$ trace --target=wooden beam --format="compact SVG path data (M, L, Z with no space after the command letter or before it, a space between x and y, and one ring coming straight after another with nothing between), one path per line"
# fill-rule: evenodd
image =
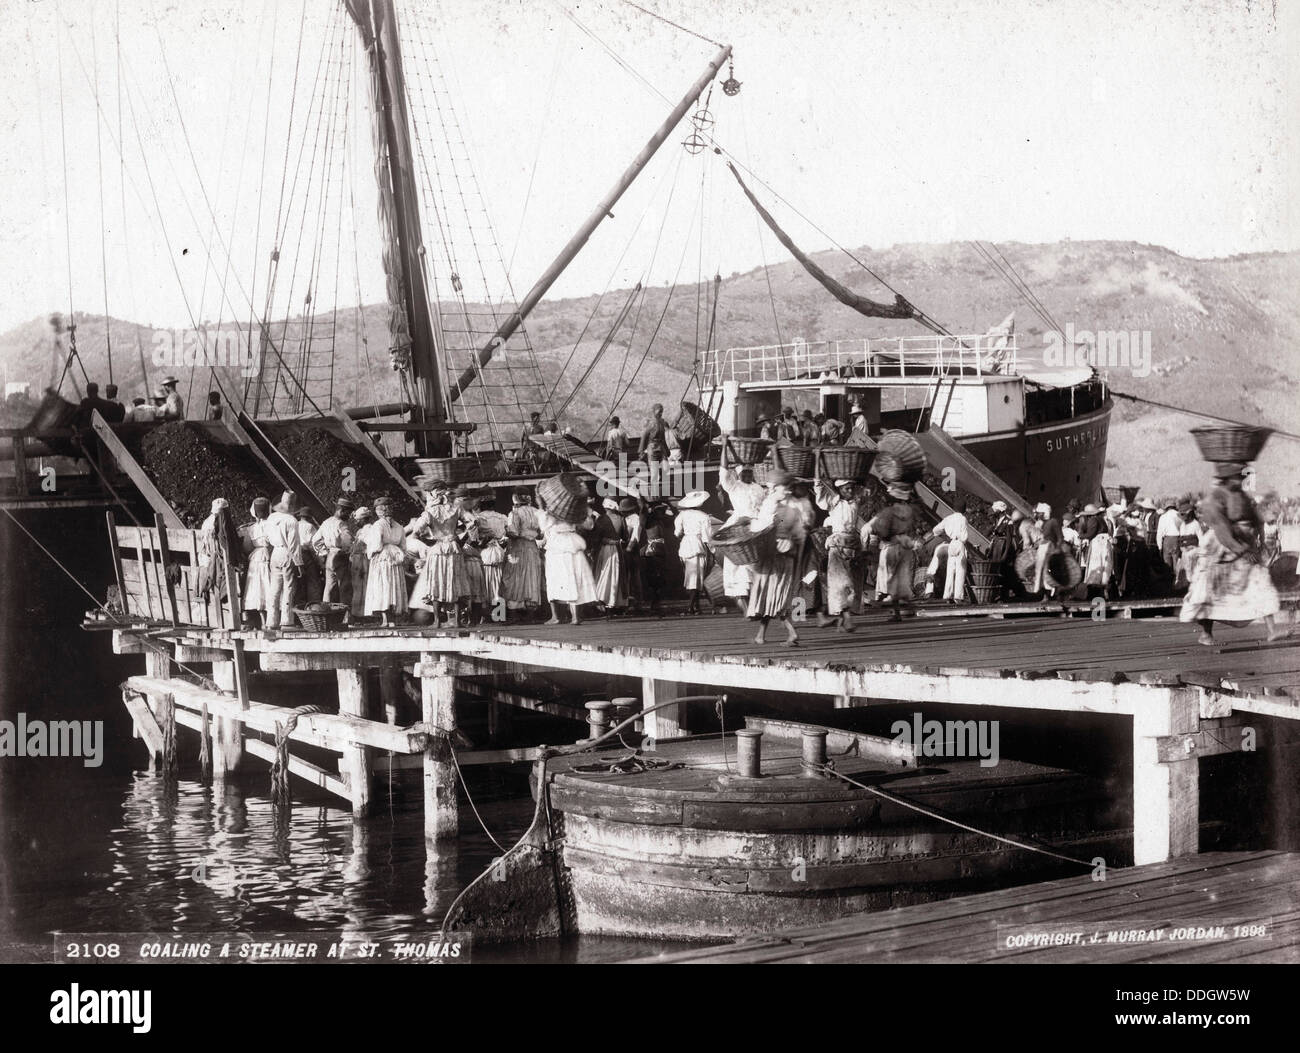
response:
M120 550L118 545L115 513L110 509L105 512L110 548L110 554L123 612L129 615L129 601L123 573ZM116 633L113 640L116 646L117 638Z
M119 466L128 476L156 513L163 515L167 526L184 529L185 524L158 490L129 451L98 412L94 410L90 422L97 435Z
M213 771L216 778L224 777L226 773L238 772L242 765L243 745L243 729L239 722L227 716L214 716L212 721L213 727ZM237 694L234 660L213 662L212 671L214 682L225 692Z
M163 733L145 699L137 695L127 695L124 699L124 703L132 718L133 728L150 752L150 764L151 768L156 760L162 757L164 745Z
M425 497L398 472L396 468L365 434L354 420L342 411L334 409L334 416L338 419L345 434L352 443L359 446L384 469L405 494L422 506ZM457 425L439 430L461 430L461 426ZM436 430L430 427L415 430ZM403 430L407 429L410 425L403 425Z
M161 679L169 679L171 675L171 659L169 646L157 641L151 641L146 647L145 652L146 676Z
M1251 749L1263 748L1266 729L1261 722L1249 719L1246 715L1237 714L1227 718L1202 720L1198 731L1156 738L1159 763L1172 763L1189 759L1243 751L1247 731L1252 732Z
M177 662L190 663L228 663L232 661L232 650L192 645L178 642L175 645L175 658ZM231 691L235 690L232 683Z
M1147 696L1133 715L1133 733L1134 864L1139 865L1158 862L1198 852L1199 764L1196 754L1181 760L1161 760L1161 740L1199 734L1199 710L1196 690L1187 688L1146 688Z
M137 634L128 630L113 629L112 634L112 641L113 653L118 655L129 654L148 654L153 649Z
M367 745L379 750L401 753L423 753L432 736L421 727L395 727L375 721L338 714L301 714L290 739L340 752L349 745ZM229 717L257 731L274 734L277 723L283 723L289 710L285 707L251 701L248 710L242 710L237 699L178 680L136 676L126 681L133 689L148 695L172 694L178 706L197 712L205 702L212 717Z
M683 708L679 705L672 705L650 712L651 707L671 701L683 694L682 683L657 679L651 676L642 676L642 706L644 735L655 741L679 737L686 731Z
M168 566L171 562L167 533L167 528L163 515L155 513L155 526L159 542L159 576L160 598L165 598L167 605L165 610L174 626L179 626L180 620L174 585L168 573ZM187 622L189 616L187 611Z
M351 801L354 817L364 817L369 813L371 805L371 761L370 752L365 746L350 746L343 750L340 766L351 792ZM341 668L336 671L340 714L361 718L369 718L369 694L367 688L367 677L365 668Z
M263 652L261 656L261 670L271 672L286 672L348 670L364 669L377 664L380 660L358 652L331 652L296 654L281 652Z
M399 711L405 699L405 689L402 663L398 660L390 657L382 660L380 667L380 696L384 709L384 718L388 724L397 724Z
M424 754L424 817L426 841L448 840L458 837L457 778L452 753L451 736L456 727L455 708L455 678L449 664L431 652L422 655L421 667L422 709L423 723L433 732Z

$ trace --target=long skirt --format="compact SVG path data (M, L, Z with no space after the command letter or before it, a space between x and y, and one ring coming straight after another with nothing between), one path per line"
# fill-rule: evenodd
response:
M516 537L508 540L506 548L506 559L502 581L502 593L509 609L540 606L543 598L542 591L543 560L535 539Z
M1114 570L1113 542L1109 534L1098 534L1088 542L1084 576L1084 583L1089 586L1107 587Z
M548 599L555 602L581 604L597 602L598 598L590 564L585 553L585 545L577 535L570 534L557 536L548 540L545 557L545 570Z
M705 581L707 556L704 552L697 555L681 557L683 566L683 587L688 591L702 588Z
M750 592L753 578L753 568L749 565L739 565L723 557L722 562L724 596L731 598L748 597Z
M486 591L486 602L494 604L503 597L503 575L505 563L505 546L499 541L492 541L484 546L481 553Z
M773 552L754 566L747 613L748 618L772 617L785 618L789 616L792 603L799 590L800 584L798 576L800 549L787 553Z
M605 541L601 546L597 555L596 564L595 587L599 602L610 607L623 607L627 605L627 591L623 564L624 560L622 551L617 541Z
M896 539L886 539L881 542L876 582L876 589L878 593L899 601L909 601L913 599L913 587L915 571L915 553L913 548Z
M389 612L400 614L408 610L406 579L400 550L393 546L386 546L371 559L365 592L365 611L366 615Z
M462 567L465 590L461 597L471 603L477 604L487 602L488 596L485 569L479 554L467 550L463 551L463 560Z
M859 606L863 579L861 553L856 547L842 546L832 541L827 544L826 585L826 614L833 616L840 615L846 610L851 613Z
M254 548L249 557L243 604L244 610L265 612L267 608L267 598L270 592L270 572L269 549L263 548Z
M1279 597L1267 570L1249 554L1234 556L1219 540L1215 532L1209 531L1201 541L1198 560L1180 614L1180 621L1212 620L1245 623L1278 613L1280 609Z
M352 583L351 596L351 614L355 616L363 616L366 612L365 608L370 564L368 557L363 553L353 553L349 559Z
M469 595L469 584L466 573L464 558L458 546L452 540L437 541L429 548L424 564L411 591L410 606L417 609L430 609L430 605L455 603Z

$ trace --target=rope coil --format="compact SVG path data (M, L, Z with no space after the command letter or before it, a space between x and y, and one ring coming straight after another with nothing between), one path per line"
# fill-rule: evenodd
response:
M289 778L289 739L300 718L306 715L322 713L321 707L309 705L293 709L284 723L277 721L275 727L275 757L270 769L271 779L272 799L275 804L287 807L291 802Z

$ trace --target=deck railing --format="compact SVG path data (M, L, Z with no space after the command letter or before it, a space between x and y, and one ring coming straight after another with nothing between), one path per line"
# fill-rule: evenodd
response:
M778 383L805 380L849 378L905 378L921 383L939 376L1005 374L1016 373L1018 362L1015 336L972 335L935 335L792 343L708 350L700 353L699 372L705 386L718 386L725 381Z

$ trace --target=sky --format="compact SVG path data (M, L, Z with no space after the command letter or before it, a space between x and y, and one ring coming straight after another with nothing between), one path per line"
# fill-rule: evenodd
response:
M1298 248L1296 150L1300 129L1299 5L1239 0L803 0L646 0L643 4L698 37L617 1L483 0L441 3L397 1L419 153L428 282L442 296L519 296L541 273L724 41L733 45L738 97L709 96L715 141L762 179L752 186L804 249L979 239L1005 243L1095 239L1137 240L1198 257ZM365 56L339 3L308 0L0 0L0 123L6 146L0 168L0 330L55 310L77 309L175 328L253 316L385 300ZM787 258L748 208L718 155L686 153L684 121L553 288L552 297L729 274Z

